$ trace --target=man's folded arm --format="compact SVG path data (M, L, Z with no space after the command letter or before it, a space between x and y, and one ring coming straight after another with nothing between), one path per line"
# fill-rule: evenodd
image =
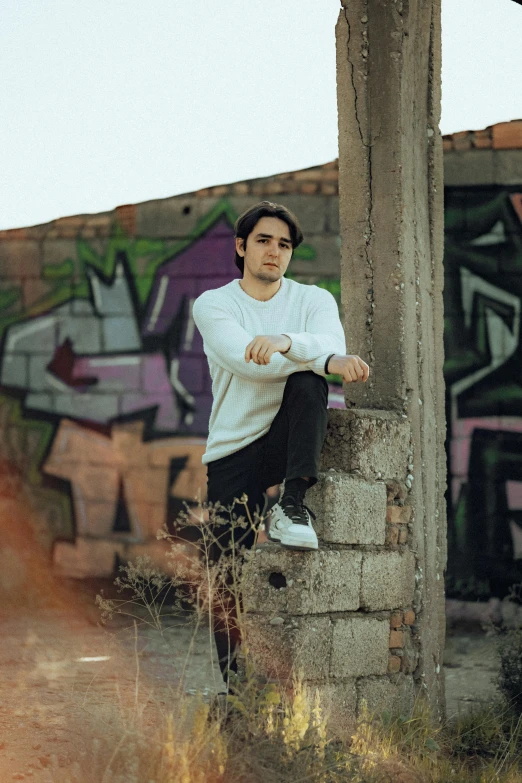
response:
M268 365L258 365L251 360L248 364L245 360L246 346L258 335L250 335L234 318L226 308L213 301L203 294L194 303L192 312L195 324L203 337L205 352L210 359L227 371L250 381L265 382L276 382L295 372L310 369L305 362L288 361L287 357L277 353L273 354Z
M289 351L284 354L286 358L299 363L306 362L307 369L311 369L319 374L324 375L324 364L328 356L332 354L346 354L346 344L344 332L339 316L338 307L333 295L324 289L319 289L320 294L317 300L313 302L308 313L306 323L306 331L298 333L284 332L292 341Z

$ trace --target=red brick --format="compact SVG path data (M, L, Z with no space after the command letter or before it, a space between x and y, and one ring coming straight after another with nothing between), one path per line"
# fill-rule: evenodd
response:
M443 152L447 152L452 151L453 147L453 144L451 138L443 138Z
M337 195L338 193L338 185L330 183L322 183L321 186L321 193L324 195Z
M303 182L299 189L301 193L306 194L316 194L318 187L317 183L313 182Z
M386 513L386 521L390 523L396 523L400 521L400 507L395 505L388 505Z
M269 182L265 184L264 188L264 192L268 194L281 194L284 190L284 184L280 181L275 182Z
M408 530L406 526L402 526L399 528L399 532L398 543L402 545L407 543L409 534Z
M229 187L225 185L220 185L222 186L216 186L211 188L210 191L210 195L213 196L219 197L227 195L229 192Z
M389 648L402 648L404 644L404 632L402 631L393 629L390 633Z
M390 621L390 627L393 629L400 627L403 623L403 613L401 612L394 612L391 614Z
M399 539L399 530L397 526L388 524L387 523L386 528L385 543L387 546L394 547L398 545Z
M491 148L492 144L491 128L486 128L486 129L475 131L473 135L473 146L478 149L486 149Z
M208 188L204 188L195 192L196 197L208 197L210 194L210 189Z
M404 614L404 624L410 626L414 624L415 622L415 612L412 610L407 610Z
M27 238L27 230L24 228L19 228L17 229L8 229L0 231L0 239L13 240L23 240Z
M312 169L307 169L299 171L293 172L292 176L295 180L300 181L311 181L327 179L332 174L325 172L320 168L314 168Z
M245 182L240 182L242 183L235 183L233 186L233 193L237 195L248 195L250 191L250 189L249 184Z
M334 169L334 170L338 171L338 158L334 159L334 160L324 164L321 167L321 169L326 170Z
M392 655L389 659L388 666L388 673L396 673L400 671L401 665L401 658L397 656Z
M470 132L466 131L453 134L453 149L460 151L465 151L471 149L472 136Z
M386 518L389 523L396 524L405 524L409 522L411 518L412 510L412 506L406 506L388 505L387 510L387 514Z
M522 148L522 120L514 120L510 122L496 124L492 127L493 149L517 149Z
M120 225L127 235L134 236L136 232L136 205L132 204L118 206L115 210L116 218Z

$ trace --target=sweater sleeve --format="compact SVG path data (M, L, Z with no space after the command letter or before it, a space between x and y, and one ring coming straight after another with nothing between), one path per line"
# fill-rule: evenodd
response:
M253 382L277 382L295 372L313 369L304 362L290 361L280 353L273 354L268 365L258 365L251 360L248 364L245 360L245 351L248 344L254 339L255 335L250 335L236 320L227 308L205 292L194 303L192 312L194 321L203 338L205 352L208 358L230 373Z
M346 344L344 332L339 316L337 302L331 293L314 285L314 297L310 299L304 332L297 333L283 332L293 341L289 350L284 356L294 362L306 363L307 367L319 374L324 375L324 364L328 356L333 353L346 354Z

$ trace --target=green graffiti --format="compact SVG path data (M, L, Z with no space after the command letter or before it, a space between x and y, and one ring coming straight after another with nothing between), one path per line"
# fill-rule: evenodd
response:
M22 290L20 287L14 287L1 291L0 292L0 311L8 309L21 300L21 296Z
M47 264L43 266L42 273L43 279L48 280L53 280L65 278L72 276L74 272L75 263L73 259L68 258L59 264Z
M31 419L26 416L19 401L6 395L0 395L0 408L7 413L4 420L6 426L14 426L24 440L32 439L31 449L24 449L24 458L25 462L23 468L24 476L31 486L39 489L39 493L47 504L59 508L61 516L68 527L68 531L61 530L61 533L72 533L72 511L69 497L58 490L45 487L41 467L55 433L56 425L48 421Z

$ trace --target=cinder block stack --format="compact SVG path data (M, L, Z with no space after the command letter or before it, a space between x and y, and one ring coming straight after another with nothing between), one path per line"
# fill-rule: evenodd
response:
M286 682L293 671L299 671L309 685L318 689L330 714L330 725L336 735L351 731L364 702L371 713L387 710L408 711L413 704L415 672L419 657L415 620L420 598L415 583L421 577L411 545L412 508L407 503L414 482L409 425L402 416L390 412L357 410L349 411L329 410L329 426L323 454L323 470L316 485L307 494L306 501L317 516L316 528L320 541L319 552L293 552L272 543L260 545L248 561L244 590L248 648L261 675Z

